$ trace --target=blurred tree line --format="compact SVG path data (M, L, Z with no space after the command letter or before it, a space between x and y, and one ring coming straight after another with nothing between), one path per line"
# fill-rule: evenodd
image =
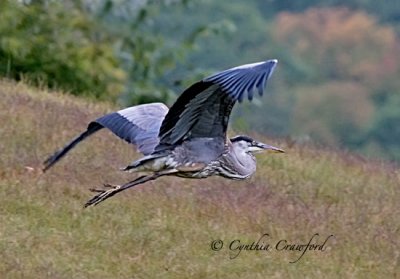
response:
M349 148L366 154L400 160L400 41L400 2L395 0L378 2L371 0L301 0L297 1L277 0L222 1L158 0L72 0L68 1L46 0L1 0L0 5L0 75L15 79L23 79L36 84L64 90L72 94L119 102L124 105L155 101L171 102L186 85L211 72L244 63L254 62L270 58L278 58L280 64L270 84L267 96L254 100L253 104L244 104L235 111L234 125L242 130L250 129L276 136L290 136L297 140L309 140L329 145Z
M186 51L190 50L198 34L196 30L177 40L157 30L154 24L154 20L166 6L187 5L185 0L144 1L140 0L100 0L96 1L84 0L59 1L55 0L1 0L0 5L0 75L15 79L23 79L38 85L43 85L53 88L57 88L75 95L82 95L104 100L117 101L127 104L167 100L173 93L165 84L164 75L180 61L184 59Z

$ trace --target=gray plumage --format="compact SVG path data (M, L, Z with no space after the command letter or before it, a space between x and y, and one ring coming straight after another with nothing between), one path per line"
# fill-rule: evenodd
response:
M145 156L127 166L124 170L139 172L143 171L152 173L140 177L121 186L104 185L111 189L92 189L97 195L87 202L85 206L95 205L123 190L164 175L171 175L188 178L205 178L215 174L231 179L246 179L256 171L256 159L252 154L264 150L283 152L281 149L258 142L247 136L239 136L229 139L226 134L231 111L236 101L241 102L245 98L252 100L256 92L262 97L266 85L277 63L276 59L268 61L244 65L226 70L207 77L191 86L183 92L169 110L164 104L157 103L135 106L102 116L89 124L87 130L73 140L46 160L43 169L47 170L66 154L78 143L102 128L107 128L121 138L132 144L136 145L138 150Z
M159 142L158 135L161 124L168 111L168 107L161 103L153 103L149 104L140 105L124 109L117 112L106 115L95 120L95 122L109 129L118 136L128 142L137 146L138 151L145 155L151 154Z
M107 128L119 137L125 140L129 143L136 145L138 151L145 155L151 154L159 143L158 136L159 129L164 118L168 111L168 107L161 103L152 103L132 107L117 111L103 116L89 123L87 130L75 138L68 144L60 150L56 152L45 161L43 169L45 171L52 166L72 149L77 144L96 132L103 128Z

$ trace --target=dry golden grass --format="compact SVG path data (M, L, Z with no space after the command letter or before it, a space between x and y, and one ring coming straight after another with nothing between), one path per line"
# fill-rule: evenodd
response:
M283 155L259 155L257 174L249 181L235 182L216 177L205 180L187 180L176 178L165 178L139 186L116 196L94 208L83 209L83 203L92 196L87 189L105 182L120 183L132 179L132 174L121 173L117 170L139 156L131 147L104 130L80 145L57 165L45 174L40 173L41 162L51 153L84 129L89 121L113 108L107 104L97 104L51 92L37 91L24 85L0 81L0 278L303 278L400 278L400 171L394 167L359 159L354 156L302 146L289 147L283 142L274 142L288 151ZM320 233L319 243L329 235L335 235L327 243L324 251L308 251L297 263L289 263L301 256L299 251L243 251L234 259L229 259L238 253L229 249L230 242L238 238L243 243L255 242L264 232L270 235L262 242L274 245L282 238L294 243L306 243L316 233ZM224 240L224 248L218 252L210 250L211 240Z

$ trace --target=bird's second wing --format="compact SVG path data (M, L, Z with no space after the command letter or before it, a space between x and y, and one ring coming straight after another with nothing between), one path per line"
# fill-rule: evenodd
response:
M145 155L151 154L158 142L158 135L161 124L165 117L168 111L168 107L161 103L153 103L149 104L144 104L124 109L101 117L94 121L95 122L110 130L116 135L130 143L136 145L138 150Z
M160 144L156 149L177 144L186 139L200 137L219 137L225 139L230 113L236 101L240 102L246 97L251 101L257 89L259 95L263 95L266 84L274 69L278 60L269 60L267 61L245 65L226 70L208 77L194 84L183 92L171 108L165 118L161 126L159 136L160 140Z
M105 115L89 123L87 130L82 133L61 149L56 152L47 159L44 163L43 171L46 171L66 154L77 144L85 139L89 136L103 128L107 128L119 137L132 144L136 145L138 150L145 155L150 154L159 143L158 135L161 124L169 109L163 103L150 103L152 104L147 104L130 107L122 110Z

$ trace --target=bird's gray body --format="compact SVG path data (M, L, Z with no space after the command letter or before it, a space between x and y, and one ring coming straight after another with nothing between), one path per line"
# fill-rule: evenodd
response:
M128 166L125 170L137 171L159 172L163 170L176 170L176 176L188 178L206 178L213 175L220 175L232 179L246 179L256 171L256 162L255 158L251 153L243 152L243 149L238 144L229 142L225 145L223 140L212 138L196 138L174 148L172 151L156 153L142 158Z
M267 82L277 63L276 59L262 62L249 64L229 69L210 76L192 85L183 92L169 110L163 103L144 104L128 108L102 116L89 124L87 130L78 136L63 148L56 152L45 161L43 170L46 171L66 154L77 144L89 136L103 128L107 128L126 141L137 146L138 151L142 153L143 157L127 166L124 170L139 172L150 172L150 175L141 176L136 179L121 186L116 186L109 190L92 190L100 193L87 202L85 206L95 205L123 190L138 185L165 175L171 175L188 178L205 178L213 175L217 175L232 179L246 179L256 171L256 160L252 153L264 150L271 150L283 153L281 149L258 142L248 136L239 136L229 139L226 134L231 111L236 101L240 102L247 97L251 101L256 91L262 96Z

